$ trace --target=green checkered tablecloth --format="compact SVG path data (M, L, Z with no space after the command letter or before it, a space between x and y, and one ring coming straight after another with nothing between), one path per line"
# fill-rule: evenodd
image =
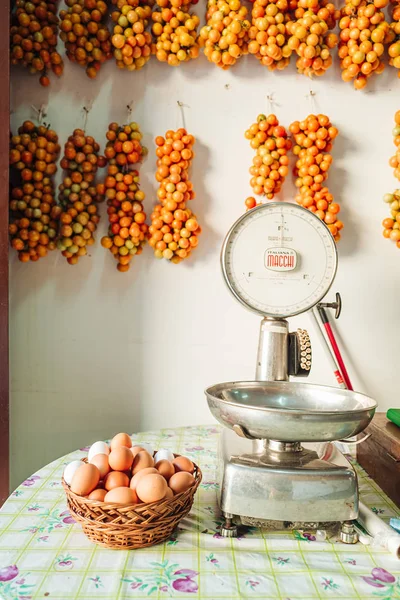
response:
M201 466L204 476L191 513L181 524L175 535L166 543L143 550L113 551L92 545L69 515L60 479L64 466L70 461L85 455L87 449L79 450L57 460L40 470L15 490L0 511L0 596L1 600L56 599L101 599L120 600L152 598L158 600L171 597L183 600L254 599L308 600L319 598L364 599L400 599L400 562L384 551L359 544L348 546L332 540L319 543L311 533L299 531L280 533L251 529L238 539L223 539L219 534L221 519L217 508L215 470L218 427L205 426L164 430L134 435L135 441L149 442L156 448L166 447L190 457ZM400 513L395 506L372 480L356 464L362 500L384 519Z

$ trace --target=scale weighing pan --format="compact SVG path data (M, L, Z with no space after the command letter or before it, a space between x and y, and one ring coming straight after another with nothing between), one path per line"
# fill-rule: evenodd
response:
M209 388L205 391L211 413L223 425L235 431L235 425L241 427L246 437L257 439L266 439L284 442L326 442L349 438L363 431L373 418L377 404L374 400L363 394L343 389L317 385L291 382L269 382L247 381L220 383Z

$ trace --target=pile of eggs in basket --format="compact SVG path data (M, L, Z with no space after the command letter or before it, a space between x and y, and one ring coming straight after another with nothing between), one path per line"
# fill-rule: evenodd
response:
M89 449L87 463L78 460L74 460L66 466L63 476L65 482L75 494L97 501L120 504L148 503L170 498L190 488L195 482L194 473L194 466L191 460L183 456L176 456L169 450L161 449L156 452L147 444L137 445L132 445L131 437L125 433L119 433L111 441L110 446L102 441L95 442Z

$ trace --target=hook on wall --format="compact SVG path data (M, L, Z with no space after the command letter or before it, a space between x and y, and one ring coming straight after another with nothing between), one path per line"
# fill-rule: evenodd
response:
M309 94L306 95L306 97L310 102L312 111L315 112L316 110L316 102L315 98L317 94L316 93L316 92L311 89L309 90Z
M189 108L191 107L187 105L182 102L183 101L177 100L177 104L179 108L181 114L182 124L183 128L186 129L186 125L185 114L184 108Z
M31 107L36 114L39 125L41 125L44 117L47 116L47 105L43 104L39 107L41 108L37 108L35 105L31 105Z
M93 101L91 101L84 106L83 106L82 110L84 114L83 129L85 132L86 130L87 122L89 113L91 110L93 105Z
M277 101L275 97L275 92L271 92L266 95L268 106L268 112L274 112L274 107L279 107L280 105Z
M127 113L127 117L128 121L130 120L133 109L133 99L131 102L126 105Z

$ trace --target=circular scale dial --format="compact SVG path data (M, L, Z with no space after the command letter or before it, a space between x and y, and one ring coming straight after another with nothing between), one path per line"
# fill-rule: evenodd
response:
M229 288L235 297L249 309L263 316L282 318L297 315L310 309L324 297L331 286L335 276L337 267L337 253L335 241L326 225L311 212L295 204L281 202L264 204L251 210L238 219L227 235L223 246L221 260L224 277Z

